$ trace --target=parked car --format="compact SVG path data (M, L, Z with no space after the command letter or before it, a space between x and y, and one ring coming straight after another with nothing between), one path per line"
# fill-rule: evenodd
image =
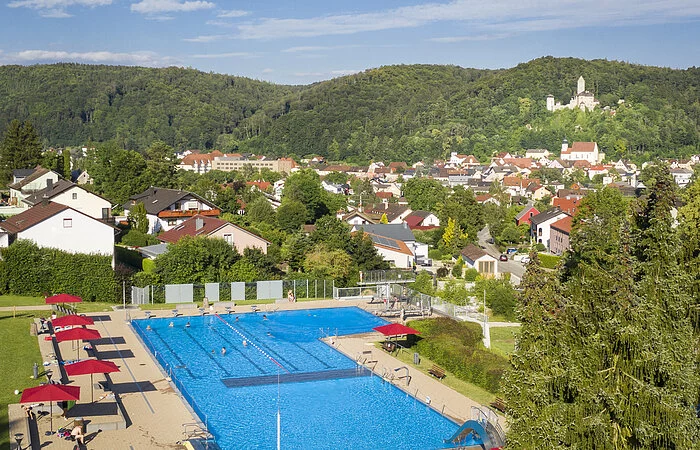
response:
M495 244L493 243L495 242L493 237L491 237L487 239L487 243L491 244Z
M499 256L499 260L502 261L508 261L508 256L506 254L502 254Z
M529 263L530 261L530 257L528 256L526 256L522 258L521 263L524 265Z
M517 253L517 248L513 247L510 247L506 249L506 254L509 255L515 253Z

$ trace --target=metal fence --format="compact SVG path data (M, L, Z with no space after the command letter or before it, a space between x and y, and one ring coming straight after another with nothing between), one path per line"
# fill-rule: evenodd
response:
M410 269L390 269L388 270L378 270L374 271L360 272L360 280L359 285L390 283L403 283L415 281L416 274Z
M313 299L323 299L332 298L334 290L334 280L306 279L299 280L271 280L251 282L219 283L168 285L152 285L141 288L132 286L131 293L131 304L200 302L206 297L210 301L273 300L286 299L291 291L296 299L308 298Z

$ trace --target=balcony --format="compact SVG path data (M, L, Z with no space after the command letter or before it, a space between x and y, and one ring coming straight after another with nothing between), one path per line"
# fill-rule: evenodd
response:
M218 217L221 213L220 209L202 210L194 209L196 210L165 210L158 213L158 217L164 219L181 218L185 218L192 217L199 214L200 215L211 217Z

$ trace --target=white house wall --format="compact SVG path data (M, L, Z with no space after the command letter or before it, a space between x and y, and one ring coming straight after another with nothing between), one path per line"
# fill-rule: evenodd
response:
M102 213L103 207L111 211L111 206L110 202L90 192L78 187L73 187L50 199L54 202L68 206L87 215L96 219L103 219ZM76 194L76 199L73 198L73 194Z
M56 248L71 253L100 254L112 257L112 266L114 266L114 229L110 226L72 210L65 210L19 233L16 239L26 239L35 242L39 247L48 248ZM64 221L70 218L70 226Z
M375 248L377 251L383 258L386 261L393 263L396 268L412 268L415 260L414 256L403 253L390 250L383 247L375 246Z

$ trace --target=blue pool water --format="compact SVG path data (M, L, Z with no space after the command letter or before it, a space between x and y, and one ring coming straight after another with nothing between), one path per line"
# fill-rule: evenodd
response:
M281 448L288 449L435 449L444 447L443 440L456 431L457 425L377 376L368 376L355 362L319 340L322 336L352 334L366 332L387 322L358 308L332 308L281 312L232 315L142 319L132 321L133 326L163 367L172 377L201 420L206 422L221 449L276 449L278 407L281 415ZM322 379L331 372L343 374L341 378ZM291 382L290 378L312 378L311 381ZM277 375L283 382L277 383Z

